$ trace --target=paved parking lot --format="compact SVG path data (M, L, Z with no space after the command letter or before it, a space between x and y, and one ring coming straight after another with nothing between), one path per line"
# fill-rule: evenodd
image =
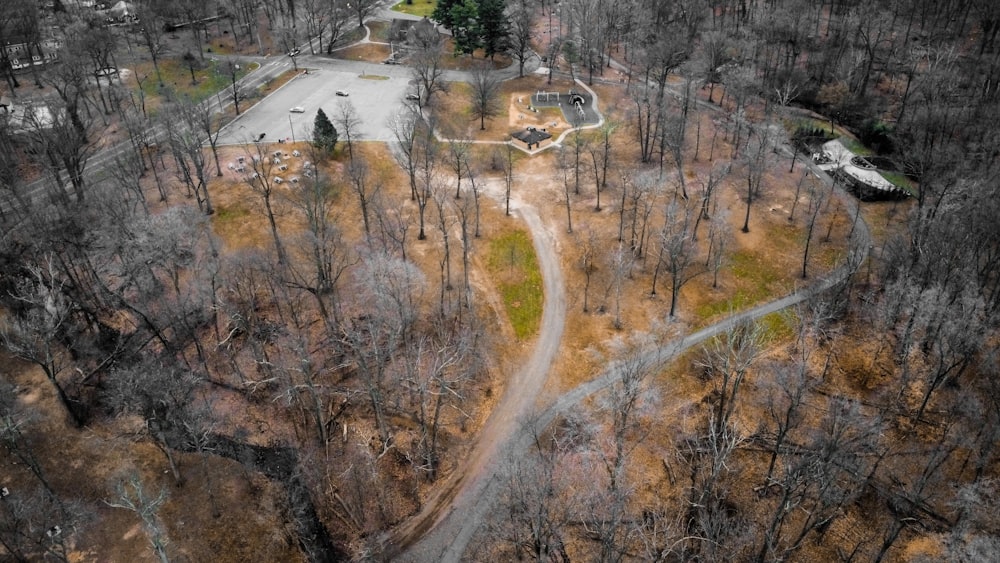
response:
M387 123L391 116L402 109L410 78L407 68L385 65L318 60L309 62L303 61L299 65L310 68L310 74L298 76L261 101L224 129L220 135L219 144L242 144L254 140L263 132L267 142L276 142L280 139L302 141L312 129L317 109L321 108L336 125L339 105L351 101L360 120L359 132L355 138L363 140L392 141L394 137ZM289 113L290 109L297 106L304 107L304 113ZM349 97L335 96L338 89L347 92ZM363 78L363 76L387 76L388 79Z

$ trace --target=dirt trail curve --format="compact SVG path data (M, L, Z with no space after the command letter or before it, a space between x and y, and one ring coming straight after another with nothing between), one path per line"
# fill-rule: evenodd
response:
M412 561L416 562L458 560L476 526L470 528L467 522L492 483L497 467L497 462L512 446L511 442L519 437L527 416L534 411L535 403L548 377L552 364L558 353L563 333L566 314L565 289L554 237L545 227L533 207L520 204L513 210L524 220L531 232L534 246L544 282L544 307L538 340L529 359L508 381L503 396L487 420L468 457L456 472L427 499L422 510L384 538L387 560ZM441 553L451 546L459 548L457 552ZM483 517L478 512L474 517L477 524ZM459 541L460 532L465 540Z
M529 450L535 429L543 429L559 416L589 396L607 387L618 375L617 367L611 364L600 376L565 393L540 410L530 410L546 378L563 332L565 311L564 288L551 236L543 227L533 208L525 207L520 211L531 231L545 281L546 303L539 342L530 362L509 382L504 398L495 408L475 446L468 462L457 471L453 478L425 503L425 510L387 537L387 559L415 563L458 563L472 538L494 506L500 490L500 483L495 477L500 461ZM829 275L782 298L733 315L699 331L660 345L646 352L647 359L663 366L682 352L730 329L739 323L759 318L805 301L844 283L866 259L872 245L869 227L858 213L858 202L841 188L835 191L849 216L857 217L850 249L844 264ZM829 187L834 180L811 163L805 164Z

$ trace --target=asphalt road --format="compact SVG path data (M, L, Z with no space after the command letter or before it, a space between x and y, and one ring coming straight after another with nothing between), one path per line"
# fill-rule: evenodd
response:
M302 56L298 66L310 69L308 74L299 75L256 104L224 128L219 138L219 145L243 144L253 141L261 132L266 134L264 141L276 142L280 139L300 141L310 136L317 110L321 108L336 125L341 106L349 101L354 107L360 122L355 140L394 141L394 136L387 124L390 118L403 107L410 80L409 69L404 67L345 61L330 60L322 57ZM304 113L290 113L290 109L297 106L304 107ZM346 98L334 93L339 90L349 93Z

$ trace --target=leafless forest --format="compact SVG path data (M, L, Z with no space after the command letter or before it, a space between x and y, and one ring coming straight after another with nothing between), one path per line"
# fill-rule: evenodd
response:
M990 0L436 0L440 34L412 33L403 52L388 34L391 4L367 0L143 0L106 5L72 0L4 0L0 19L0 561L50 561L990 561L1000 559L1000 466L1000 181L1000 3ZM261 137L238 145L219 143L225 126L303 70L365 63L409 73L408 94L386 126L393 142L365 140L366 117L348 98L291 144ZM543 297L567 302L556 353L528 413L502 413L512 377L552 325L532 298L510 295L505 284L519 282L541 294L543 273L531 252L556 260L565 286ZM564 133L551 113L553 145L532 155L509 141L518 114L540 111L519 99L556 84L596 97L601 122ZM897 189L884 201L871 201L842 175L819 171L812 160L824 142L838 137L874 164ZM479 477L490 480L479 511L457 514L469 536L447 560L433 526ZM793 294L781 312L726 319ZM714 335L687 346L683 338L711 328ZM474 457L490 444L502 450L493 459Z

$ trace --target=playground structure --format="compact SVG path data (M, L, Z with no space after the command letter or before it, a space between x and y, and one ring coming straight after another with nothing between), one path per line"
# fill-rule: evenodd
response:
M531 96L532 106L541 107L559 107L566 121L576 127L591 124L598 123L600 118L593 105L589 95L571 90L565 93L554 91L539 91Z

